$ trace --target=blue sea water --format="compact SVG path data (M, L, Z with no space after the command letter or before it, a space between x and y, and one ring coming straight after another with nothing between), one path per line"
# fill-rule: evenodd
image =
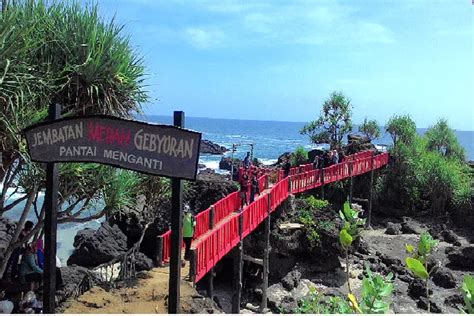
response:
M247 144L254 143L254 155L264 163L269 164L275 162L281 153L294 150L300 145L308 149L314 148L307 136L300 135L299 131L305 123L297 122L258 121L254 120L219 119L189 117L185 118L185 127L203 133L203 138L229 148L235 143L243 144L237 148L235 156L242 159L250 148ZM97 220L92 222L77 224L71 223L58 225L58 256L61 260L65 264L73 249L73 240L78 230L86 228L97 228L103 220ZM466 153L469 160L474 160L474 131L456 131L460 143L466 149ZM222 156L211 155L200 155L200 163L224 173L217 167ZM139 120L165 124L172 124L172 116L141 116ZM20 203L14 210L6 213L7 217L17 220L20 216L24 203ZM391 139L388 134L384 134L379 139L375 140L375 144L391 145ZM420 134L426 133L426 129L417 129ZM33 220L35 216L32 212L29 218ZM230 157L230 151L225 155ZM41 197L39 203L42 203Z

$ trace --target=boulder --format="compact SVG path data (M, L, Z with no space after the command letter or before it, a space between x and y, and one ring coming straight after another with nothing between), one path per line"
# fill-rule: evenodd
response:
M322 156L324 153L324 151L319 149L315 149L308 151L308 162L314 162L314 160L316 156Z
M440 267L433 273L432 278L433 282L438 286L449 289L452 288L456 287L456 280L454 276L451 272L451 271L446 268L442 267Z
M387 224L387 228L386 229L385 234L392 235L397 235L401 234L402 226L401 224L397 223L388 222Z
M290 297L290 292L289 292L285 289L281 283L277 283L272 285L267 288L267 293L268 307L273 310L271 311L278 312L279 312L279 310L282 306L283 300L286 298ZM291 303L287 301L286 300L285 305L290 305L293 303ZM294 302L295 307L296 306L296 302Z
M69 298L75 295L79 285L85 290L89 289L98 281L92 273L86 268L75 265L70 266L60 267L63 284L62 289L57 292L58 299L60 303L65 301Z
M194 210L196 214L200 211L202 211L208 208L219 200L231 193L238 190L238 188L235 182L228 181L225 176L217 174L210 174L206 175L200 175L196 182L190 182L189 185L185 191L184 198L189 204L192 210Z
M411 218L407 217L403 217L402 227L401 229L403 234L420 234L421 232L421 231L414 221Z
M373 150L377 149L375 147L366 136L364 136L356 134L348 134L347 137L348 143L345 148L346 155L348 155L367 150Z
M301 272L297 270L292 270L294 271L289 272L282 280L281 282L285 289L289 291L290 291L297 286L301 278Z
M208 140L201 140L200 153L206 154L221 155L228 151L227 147L221 146Z
M74 265L74 264L85 267L94 267L111 260L127 251L127 238L117 225L112 226L108 223L104 222L101 227L97 230L87 228L78 232L75 236L73 246L76 247L66 263L69 265Z
M297 302L306 297L310 292L311 288L316 288L316 284L315 284L309 280L305 279L301 279L301 280L295 288L290 293L292 298Z
M474 246L467 246L462 248L451 248L447 249L446 253L449 260L450 261L449 266L451 268L467 271L474 271Z
M138 252L135 257L135 267L137 272L142 271L147 271L151 270L154 266L152 259L151 259L141 252Z

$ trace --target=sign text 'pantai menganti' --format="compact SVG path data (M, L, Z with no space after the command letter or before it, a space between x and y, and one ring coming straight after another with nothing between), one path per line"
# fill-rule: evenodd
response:
M85 117L73 117L37 124L24 130L32 160L40 162L94 162L107 164L155 175L159 175L194 180L196 176L201 136L202 134L167 125L157 125L105 116L87 116Z

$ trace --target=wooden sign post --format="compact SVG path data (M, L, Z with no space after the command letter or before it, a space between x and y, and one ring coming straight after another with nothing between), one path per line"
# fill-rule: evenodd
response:
M182 235L182 179L195 180L197 174L201 133L184 130L184 111L174 111L174 126L152 124L102 115L77 117L60 118L60 107L56 105L50 107L50 120L26 128L24 132L32 161L47 163L45 204L46 210L44 230L45 234L44 309L44 313L54 313L55 305L55 283L56 253L58 177L57 162L93 162L110 165L153 175L158 175L172 178L172 195L171 199L172 209L172 243L170 269L169 300L169 313L179 313L179 293Z

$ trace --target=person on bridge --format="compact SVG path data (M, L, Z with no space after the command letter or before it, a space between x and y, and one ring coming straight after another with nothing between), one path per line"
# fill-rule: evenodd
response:
M288 160L287 160L284 165L284 178L288 177L290 173L291 167L290 161Z
M195 219L190 210L190 209L189 205L185 205L184 209L183 228L183 240L185 244L185 251L184 260L189 260L190 258L190 253L191 245L194 234L196 223ZM184 268L185 262L183 260L182 265Z
M250 165L251 165L250 156L250 152L247 152L247 153L243 161L243 164L245 169L249 169Z
M247 173L244 173L241 180L240 187L240 192L241 208L243 209L244 206L248 204L247 200L248 184L248 177Z
M257 171L256 170L253 174L251 183L250 196L250 203L252 203L254 201L255 197L256 194L260 195L259 186L257 175Z

